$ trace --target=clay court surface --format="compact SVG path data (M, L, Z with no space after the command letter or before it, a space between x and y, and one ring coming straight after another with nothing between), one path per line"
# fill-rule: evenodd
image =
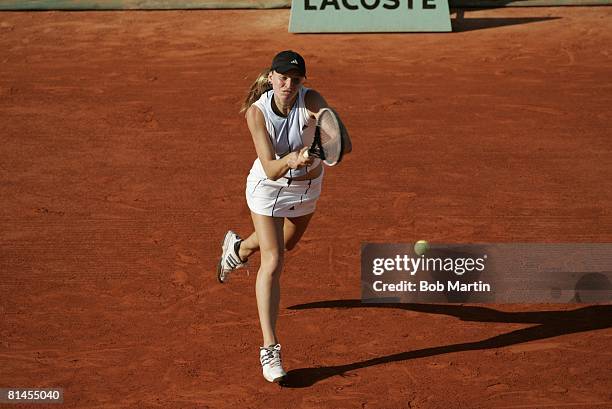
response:
M421 238L439 242L612 242L612 147L610 141L612 94L612 8L525 8L467 11L454 22L454 34L288 35L288 10L250 11L87 12L0 13L0 387L64 387L66 408L611 408L612 308L608 305L446 305L419 304L368 306L360 305L360 246L362 242L412 242ZM236 111L253 78L278 49L300 50L309 65L308 85L319 90L342 115L353 137L354 151L339 168L328 169L317 214L299 247L287 255L278 331L290 377L285 388L263 381L257 355L261 340L254 294L257 257L226 285L217 284L215 270L222 237L229 227L246 236L252 230L243 190L255 152L243 118Z

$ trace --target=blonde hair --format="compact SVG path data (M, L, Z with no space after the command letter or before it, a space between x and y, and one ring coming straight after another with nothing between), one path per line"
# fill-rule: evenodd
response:
M262 70L256 80L253 82L240 110L240 114L246 112L253 103L259 99L262 94L272 88L268 81L268 76L271 71L270 67Z

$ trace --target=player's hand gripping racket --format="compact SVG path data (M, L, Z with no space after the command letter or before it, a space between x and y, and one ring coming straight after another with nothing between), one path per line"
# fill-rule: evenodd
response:
M331 166L337 165L341 161L344 149L341 125L335 113L330 108L325 108L321 110L317 120L314 139L310 148L304 152L304 157L314 156L320 158L326 165Z

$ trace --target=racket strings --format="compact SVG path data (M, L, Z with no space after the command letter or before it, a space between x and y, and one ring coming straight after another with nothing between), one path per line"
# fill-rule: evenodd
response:
M341 136L341 132L337 120L330 114L324 113L319 117L320 140L321 144L320 149L322 151L323 155L322 159L326 159L331 162L334 162L338 160L341 154L341 146L340 142Z

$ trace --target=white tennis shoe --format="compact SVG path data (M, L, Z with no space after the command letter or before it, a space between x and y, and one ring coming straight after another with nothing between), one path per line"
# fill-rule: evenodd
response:
M260 347L260 360L262 367L263 375L266 380L270 382L280 382L287 374L282 367L281 348L280 343L269 347Z
M242 240L238 235L231 230L229 230L225 236L222 245L222 254L217 266L217 277L220 283L228 282L230 273L234 270L245 266L246 262L241 259L238 253L240 243Z

